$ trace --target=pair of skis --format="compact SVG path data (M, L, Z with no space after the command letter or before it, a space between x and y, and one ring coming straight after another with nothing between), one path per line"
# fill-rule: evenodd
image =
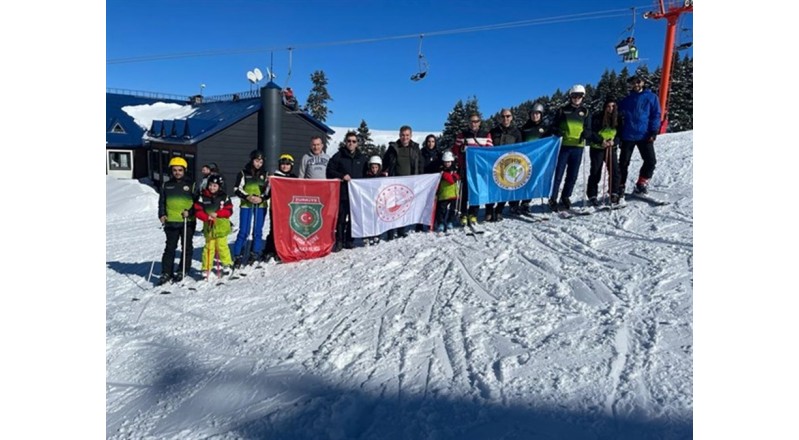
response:
M627 199L635 199L643 201L648 203L653 206L664 206L670 204L670 202L666 200L659 199L651 196L647 194L641 194L631 193L626 196Z
M187 275L186 277L179 282L169 284L165 286L158 286L163 289L158 294L164 295L171 294L176 289L180 289L184 288L189 291L193 292L197 291L197 288L191 285L188 285L189 281L197 281ZM134 300L138 300L135 297Z

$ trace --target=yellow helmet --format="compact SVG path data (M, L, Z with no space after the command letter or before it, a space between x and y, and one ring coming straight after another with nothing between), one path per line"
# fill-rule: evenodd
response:
M187 170L188 166L187 162L184 158L175 156L171 159L168 165L170 168L174 166L180 166Z
M294 164L294 159L292 155L288 154L282 154L279 158L279 162L280 164L284 163L288 163L292 165Z

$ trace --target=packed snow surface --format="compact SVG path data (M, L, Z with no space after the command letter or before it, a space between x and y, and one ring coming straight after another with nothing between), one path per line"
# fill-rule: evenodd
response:
M106 224L106 427L108 439L675 439L692 437L693 415L693 284L693 131L660 136L656 142L658 165L649 192L672 203L658 208L630 198L625 209L566 219L548 215L548 221L508 218L498 223L484 223L485 235L470 237L459 229L447 237L414 232L407 238L344 251L319 259L245 269L246 276L217 286L216 281L193 281L166 294L147 280L154 260L152 282L158 277L164 238L157 219L157 192L136 181L106 179ZM199 231L194 237L194 266L197 271L204 241ZM641 164L637 151L629 170L632 181ZM583 191L587 158L576 187Z

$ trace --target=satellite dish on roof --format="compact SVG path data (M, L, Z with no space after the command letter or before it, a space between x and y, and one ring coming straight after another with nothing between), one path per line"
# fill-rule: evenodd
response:
M261 71L257 68L256 67L253 71L254 74L257 81L259 81L263 79L263 75Z
M259 80L255 79L257 78L254 72L252 71L248 71L246 75L248 80L252 83L254 84L255 83Z

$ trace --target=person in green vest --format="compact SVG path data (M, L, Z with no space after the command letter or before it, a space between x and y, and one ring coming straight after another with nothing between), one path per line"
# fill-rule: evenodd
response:
M230 199L222 189L223 179L221 175L214 174L209 176L206 187L198 198L194 205L195 214L198 219L204 222L203 233L206 242L202 258L202 271L207 274L213 270L214 259L218 257L219 261L222 266L223 277L231 274L233 264L227 239L232 230L230 218L233 214L233 205Z
M239 172L234 189L235 193L241 200L239 214L240 228L233 248L234 260L234 267L238 268L243 265L246 251L245 246L252 227L252 240L248 263L252 264L256 262L264 247L263 230L265 215L267 204L266 197L268 181L264 165L264 154L256 149L250 153L250 160L245 166L243 170Z
M571 202L570 198L577 180L582 159L586 140L591 138L590 114L588 108L582 103L586 93L584 85L576 84L569 91L569 102L560 108L552 124L553 135L563 137L556 166L551 195L548 205L553 212L571 210ZM559 205L557 197L565 173L565 179Z
M620 171L618 163L618 149L620 141L620 130L621 122L617 107L616 97L608 96L605 100L602 112L595 113L591 120L591 136L589 140L590 172L587 185L587 194L590 205L596 207L600 205L598 198L598 185L601 179L603 163L607 167L610 178L608 191L610 194L611 204L616 205L620 200Z
M192 240L196 226L196 220L194 214L194 207L195 183L186 176L187 162L183 157L173 157L168 164L172 176L162 184L160 191L158 205L158 215L166 236L166 242L161 262L162 266L162 272L157 285L162 285L173 281L179 281L190 272L193 251ZM180 239L182 246L180 269L174 274L174 261L177 245Z
M441 179L437 193L436 220L436 233L445 233L450 232L453 228L453 223L457 218L458 182L460 178L454 156L451 151L445 151L442 156L440 169L441 173Z

